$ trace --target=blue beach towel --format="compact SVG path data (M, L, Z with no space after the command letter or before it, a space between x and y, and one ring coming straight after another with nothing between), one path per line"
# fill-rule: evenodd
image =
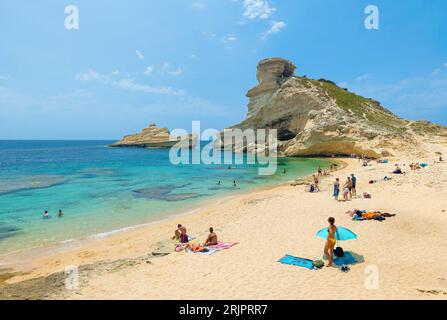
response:
M353 256L351 252L344 252L344 257L336 257L334 260L334 264L338 266L348 265L357 263L357 261Z
M296 257L289 255L286 255L277 262L288 265L292 265L306 268L312 270L314 269L313 262L313 260Z

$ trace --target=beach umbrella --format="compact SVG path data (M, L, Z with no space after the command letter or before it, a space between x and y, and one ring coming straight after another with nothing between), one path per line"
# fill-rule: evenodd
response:
M337 227L337 230L335 234L335 239L339 241L344 241L348 240L355 239L358 237L355 233L348 229L343 227ZM328 228L325 228L317 232L317 236L321 238L326 239L328 238Z

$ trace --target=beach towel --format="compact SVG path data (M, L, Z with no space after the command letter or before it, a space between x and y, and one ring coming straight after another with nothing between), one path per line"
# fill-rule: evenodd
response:
M207 247L210 249L225 250L230 248L239 243L236 242L220 242L216 245L213 245Z
M313 261L309 259L302 258L296 257L289 255L286 255L277 262L288 265L292 265L306 268L312 270L314 270Z
M338 266L348 265L357 263L357 261L354 257L351 252L344 252L344 257L335 257L334 260L334 264Z
M219 242L217 245L211 246L206 247L207 251L199 252L194 252L197 254L207 255L211 255L215 253L220 251L229 249L234 246L238 244L238 242ZM192 251L188 249L188 252L192 252Z

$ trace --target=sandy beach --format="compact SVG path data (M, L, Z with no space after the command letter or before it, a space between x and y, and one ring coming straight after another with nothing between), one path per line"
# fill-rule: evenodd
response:
M37 299L447 299L447 275L445 271L447 260L442 250L447 244L447 178L445 162L433 164L435 156L424 159L399 158L390 160L388 164L373 163L365 168L355 159L343 159L347 166L323 179L320 193L307 193L304 185L292 186L286 185L219 200L187 215L174 217L153 224L116 234L103 239L84 241L63 250L55 250L50 254L4 257L2 264L20 259L20 270L9 270L1 276L0 295L2 299L30 298ZM351 266L350 272L342 273L337 267L313 270L281 264L276 262L286 254L314 260L322 259L324 240L316 237L316 232L325 227L329 216L335 217L337 225L349 228L358 235L358 239L340 243L346 251L351 251L361 258L359 263ZM237 241L238 245L210 256L174 251L174 244L169 238L178 223L182 223L198 241L204 241L209 227L214 227L221 241ZM358 177L358 194L368 192L372 194L372 199L337 202L332 198L332 183L337 176L343 182L351 172ZM381 221L354 221L344 212L355 208L393 213L397 216ZM67 290L64 285L67 276L63 271L70 265L79 266L79 288ZM424 161L430 164L427 168L412 172L408 166L411 162ZM397 162L406 171L406 175L390 175ZM372 272L377 272L378 286L373 288L369 285ZM393 176L391 181L383 181L383 176ZM379 180L374 184L368 184L368 180Z

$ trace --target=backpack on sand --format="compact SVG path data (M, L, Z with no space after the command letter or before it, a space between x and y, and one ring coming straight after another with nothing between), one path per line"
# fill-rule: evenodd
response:
M320 268L324 267L324 262L320 260L315 260L317 261L313 261L313 267L317 269L322 269Z
M337 247L336 249L335 247L334 254L334 255L340 258L340 257L344 257L344 251L341 247Z

